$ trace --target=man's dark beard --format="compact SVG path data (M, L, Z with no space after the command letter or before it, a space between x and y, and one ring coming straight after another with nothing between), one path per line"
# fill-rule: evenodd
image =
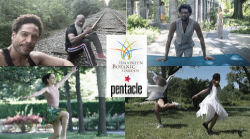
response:
M186 19L181 18L182 21L188 21L190 19L188 18L184 18Z

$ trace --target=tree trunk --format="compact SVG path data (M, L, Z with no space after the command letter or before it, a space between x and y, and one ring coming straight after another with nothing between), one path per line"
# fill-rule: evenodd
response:
M70 93L70 88L68 80L66 80L65 85L66 94L67 102L67 110L69 114L68 131L73 131L72 116L72 111L71 104L70 95L69 91ZM67 72L65 72L65 75L67 75Z
M161 66L162 77L165 79L166 79L166 66Z
M182 66L180 66L175 69L174 68L176 67L172 66L170 67L168 67L168 76L169 76L176 73L178 70L182 68ZM165 67L166 68L161 67L162 76L163 75L164 75L166 79L166 76L167 68ZM166 99L167 100L168 100L167 95L167 93L168 87L167 87L164 92L163 94Z
M242 8L243 3L247 1L245 0L234 0L234 12L232 18L239 19L243 19L243 15Z
M147 70L147 77L148 81L151 85L155 85L156 83L154 81L150 76L149 72Z
M249 80L249 86L250 84L250 74L246 67L244 66L241 67L244 69L244 70L247 76L248 82Z
M82 101L80 89L80 83L79 70L77 70L75 74L76 76L76 92L77 96L78 110L79 126L78 134L79 133L84 133L85 131L83 119L82 103Z
M106 108L105 95L105 91L103 81L103 67L96 67L97 79L98 90L99 98L99 118L98 131L98 135L103 135L107 136L106 121Z

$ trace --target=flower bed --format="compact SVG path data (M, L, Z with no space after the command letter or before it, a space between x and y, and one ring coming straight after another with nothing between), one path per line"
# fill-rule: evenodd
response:
M36 115L31 115L25 116L21 115L17 115L13 117L7 117L9 118L2 122L2 125L17 125L21 130L21 132L29 132L32 128L34 124L40 124L42 121L42 117L40 117Z

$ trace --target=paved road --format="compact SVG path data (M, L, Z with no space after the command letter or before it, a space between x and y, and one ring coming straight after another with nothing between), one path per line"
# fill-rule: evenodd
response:
M230 33L231 29L231 27L225 27L223 30L223 39L219 39L217 38L217 34L215 30L208 32L203 32L204 40L205 38L206 49L207 55L215 55L230 54L234 53L238 54L248 61L249 63L250 61L250 34L240 34ZM163 56L165 53L165 48L167 37L169 30L165 30L161 29L161 34L155 42L147 46L147 53L150 55L156 55ZM195 43L193 54L193 56L202 56L201 46L198 38L196 34L194 32L193 39ZM174 35L169 52L169 56L175 56L175 48L173 43L175 39ZM236 29L236 27L232 27L232 29Z

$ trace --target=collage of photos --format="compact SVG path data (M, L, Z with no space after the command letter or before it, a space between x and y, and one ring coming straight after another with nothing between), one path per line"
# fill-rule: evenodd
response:
M0 0L0 139L126 139L175 139L198 138L225 139L250 138L250 74L250 0Z

